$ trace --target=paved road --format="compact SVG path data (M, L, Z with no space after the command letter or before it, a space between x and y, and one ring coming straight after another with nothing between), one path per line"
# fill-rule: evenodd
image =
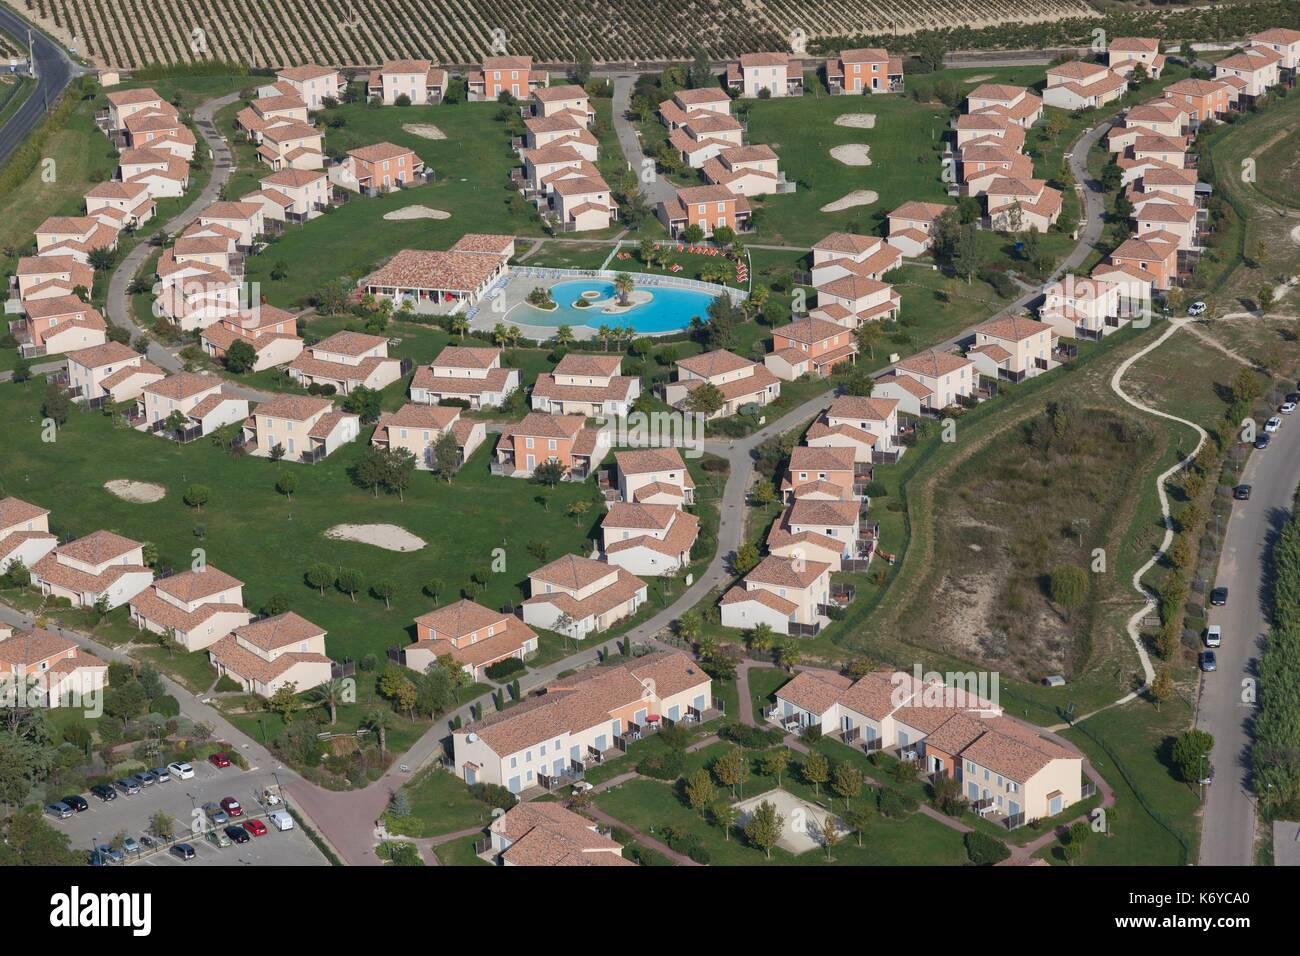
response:
M0 161L4 160L28 135L45 116L47 107L51 107L72 78L84 72L82 68L72 61L62 46L34 28L32 32L37 83L26 100L0 129ZM21 42L27 37L29 25L12 10L0 5L0 27Z
M1216 782L1208 788L1199 856L1201 865L1253 865L1256 814L1249 770L1251 736L1248 728L1255 715L1255 704L1242 702L1246 681L1255 679L1257 661L1269 629L1268 588L1271 577L1268 564L1269 550L1291 507L1300 474L1300 420L1290 418L1266 450L1251 453L1241 481L1252 485L1251 500L1235 502L1226 530L1216 583L1229 589L1228 605L1210 610L1209 621L1223 627L1223 645L1217 650L1218 671L1204 674L1196 725L1215 736L1212 758Z
M629 118L631 93L637 77L632 74L617 74L614 79L614 90L612 103L613 123L622 152L634 171L640 176L646 167L645 157L635 125ZM655 174L649 183L642 178L641 187L642 193L648 204L652 207L675 198L677 190L675 186L664 178Z

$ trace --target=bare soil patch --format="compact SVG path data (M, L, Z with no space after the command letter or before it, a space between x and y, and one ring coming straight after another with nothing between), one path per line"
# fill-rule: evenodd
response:
M158 484L121 479L105 482L104 488L112 494L119 498L130 502L143 504L154 503L163 499L166 494L166 488Z
M830 155L847 166L862 167L871 166L870 151L870 146L866 144L843 144L830 149Z
M450 213L418 204L400 208L384 215L384 220L396 220L429 219L442 220L450 218Z
M878 200L878 194L871 190L855 190L840 199L819 207L821 212L835 212L840 211L858 206L871 204Z
M357 525L341 524L332 527L325 531L325 536L330 539L352 541L368 544L387 550L401 552L408 552L422 549L426 544L425 540L398 526L390 524L375 524Z
M447 138L445 134L436 126L432 124L404 124L402 128L407 133L423 138L433 140L443 140Z

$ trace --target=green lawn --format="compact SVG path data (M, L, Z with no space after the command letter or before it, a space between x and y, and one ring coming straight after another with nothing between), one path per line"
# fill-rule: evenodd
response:
M416 838L434 836L487 825L491 819L491 807L473 798L467 785L454 774L436 769L430 769L402 787L410 799L411 813L408 817L398 818L389 813L388 826L390 832Z

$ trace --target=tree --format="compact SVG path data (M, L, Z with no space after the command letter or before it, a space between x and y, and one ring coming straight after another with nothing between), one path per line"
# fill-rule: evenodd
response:
M733 570L736 574L743 575L754 569L760 561L760 556L756 545L752 542L745 542L738 548L733 561Z
M724 802L714 803L710 810L710 815L714 823L724 831L724 841L729 842L730 833L737 823L739 816L739 811L731 804Z
M1170 699L1174 691L1173 681L1168 666L1163 664L1157 672L1150 686L1150 692L1156 706L1158 712L1161 704Z
M317 562L310 565L305 572L305 579L310 586L319 590L320 594L324 596L324 589L335 580L335 571L331 565L321 562Z
M860 804L847 807L843 819L845 824L850 831L856 834L858 848L862 847L862 835L870 825L873 814L869 804Z
M956 273L970 284L982 265L983 257L979 247L978 232L974 224L965 224L958 229L952 253L952 265Z
M15 360L11 375L12 381L16 383L21 383L29 381L32 377L32 362L24 357L20 356Z
M442 433L434 445L433 450L434 466L437 474L445 481L450 483L460 465L460 448L453 434L449 430Z
M392 721L391 713L381 708L372 708L365 713L361 722L361 726L377 734L381 757L386 753L386 732Z
M1050 592L1052 600L1064 610L1068 621L1075 610L1082 606L1088 596L1090 585L1088 574L1084 569L1074 565L1063 565L1053 570L1050 579Z
M629 297L635 287L634 281L631 275L625 272L620 272L614 277L613 284L618 297L619 304L623 306L627 306L629 302Z
M340 590L349 595L353 603L355 603L355 595L364 587L364 579L360 572L354 569L346 568L340 568L337 574L335 583Z
M288 499L292 500L293 495L297 487L297 477L293 472L285 471L279 477L276 484L276 489Z
M764 755L762 762L762 766L764 774L775 777L778 788L781 784L782 777L789 763L790 753L788 749L782 748Z
M44 418L52 419L58 427L66 424L71 412L71 402L66 393L59 389L53 382L46 385L41 411Z
M801 768L801 774L806 781L814 785L815 793L819 794L821 785L828 781L830 769L828 758L818 750L811 750L806 756Z
M363 451L359 459L352 469L352 477L357 484L370 489L376 498L384 483L387 465L383 454L384 449L374 445L368 445Z
M833 861L833 850L840 843L842 838L833 815L828 813L819 821L814 822L818 838L825 850L827 861Z
M554 487L564 479L567 470L563 464L556 459L548 459L535 467L532 477L534 481L547 487Z
M165 842L171 840L174 835L174 820L166 811L158 810L149 819L148 830L156 837Z
M703 815L704 809L716 799L716 789L706 769L700 768L687 777L684 787L684 791L691 808Z
M731 749L715 760L713 766L713 772L721 784L730 788L733 798L737 796L737 788L743 786L744 781L748 775L748 766L744 755L740 748L736 747Z
M802 659L802 649L796 639L786 637L778 643L777 650L780 664L789 671L794 669Z
M857 328L855 335L859 349L868 352L871 358L874 359L874 347L880 336L880 327L878 323L873 321L865 321Z
M384 451L384 461L383 484L387 491L397 493L400 501L404 501L404 492L413 479L416 468L416 459L411 452L403 448L391 448Z
M968 856L972 863L978 866L992 866L1008 858L1012 853L1003 841L979 831L973 830L965 834L964 839L965 848Z
M391 599L396 591L396 584L391 578L382 578L374 583L373 590L376 595L384 600L387 609L391 609Z
M1069 827L1065 835L1062 848L1067 860L1072 864L1080 857L1085 846L1091 836L1093 831L1087 822L1079 821Z
M860 793L863 783L863 779L861 773L847 762L842 762L836 765L832 778L832 786L837 795L844 799L846 811L851 799Z
M342 679L331 679L314 688L311 692L311 699L325 706L329 714L329 721L331 726L337 723L337 710L339 705L345 702L348 695L348 686Z
M675 630L678 636L688 642L693 642L700 632L703 626L702 616L698 610L693 609L687 611L680 616L675 623Z
M188 486L183 493L183 500L185 504L201 512L203 506L210 500L210 489L205 485L196 483Z
M250 343L241 338L236 338L225 351L224 362L227 369L236 374L242 374L253 370L257 361L257 353Z
M769 652L775 644L775 633L770 625L760 621L752 630L750 636L750 646L752 650L760 652Z
M720 389L711 382L703 382L688 394L684 403L689 410L708 416L712 415L718 411L724 406L726 399Z
M381 398L379 392L365 386L358 386L349 393L343 400L343 408L347 411L357 415L363 423L373 423L377 420L382 409L381 404Z
M298 708L298 703L296 695L296 684L292 682L287 682L274 693L268 702L268 709L279 715L284 722L288 723L292 715Z
M1191 729L1181 733L1174 743L1171 754L1171 759L1180 779L1189 782L1196 782L1202 779L1204 772L1209 768L1210 756L1214 742L1213 734L1197 729Z
M754 811L749 821L744 825L743 830L747 840L764 851L767 859L771 859L771 849L780 839L783 833L784 817L778 813L774 805L764 799Z

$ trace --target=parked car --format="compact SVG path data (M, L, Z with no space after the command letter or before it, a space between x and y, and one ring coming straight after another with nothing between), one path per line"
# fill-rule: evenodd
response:
M1254 448L1258 450L1267 449L1271 442L1271 437L1269 433L1266 432L1259 435L1254 443Z
M151 836L147 833L143 833L139 839L140 844L145 848L152 848L155 846L155 842Z
M156 782L156 778L150 771L142 771L132 775L130 779L134 779L141 788L151 786Z
M1207 310L1207 306L1205 302L1199 300L1194 302L1188 307L1187 314L1193 317L1199 316L1205 314Z
M235 825L225 827L225 834L236 844L243 844L250 842L250 837L247 831L241 826Z
M219 752L209 756L209 761L218 768L225 768L230 766L231 762L229 756L224 752Z
M1275 433L1279 430L1282 424L1282 419L1278 416L1273 416L1266 421L1265 426L1265 432L1270 434Z
M1290 392L1285 397L1285 402L1294 405L1300 406L1300 392Z
M1210 600L1212 606L1225 606L1228 598L1228 588L1224 587L1216 587L1211 591Z
M97 850L89 851L87 858L87 864L91 866L105 866L107 863L106 857Z
M112 786L105 784L98 784L90 788L90 793L98 798L103 802L108 802L117 798L117 792Z
M167 768L163 767L157 767L155 768L151 768L149 772L153 775L156 781L160 783L164 782L168 782L172 779Z
M78 813L86 811L89 807L88 802L82 797L78 795L70 795L62 798L60 802L66 805Z
M1221 629L1220 625L1211 625L1207 627L1205 635L1205 643L1208 648L1216 648L1221 646Z
M1217 657L1214 651L1208 651L1201 652L1199 659L1200 669L1205 672L1217 671Z
M176 856L183 861L187 861L193 859L195 855L195 851L193 846L187 843L181 843L173 846L170 851L172 855Z
M1212 764L1207 764L1206 768L1199 779L1198 783L1205 786L1211 785L1213 783L1214 775L1214 768Z
M176 762L168 765L167 769L170 774L179 780L187 780L193 778L195 774L194 770L191 764L183 762Z
M114 848L107 844L104 844L97 847L99 853L113 863L124 863L125 857L122 851Z
M220 805L230 817L237 817L242 816L243 812L242 807L237 799L233 797L227 797L220 800Z
M126 836L123 842L123 850L128 854L137 854L141 851L141 846L134 837Z
M250 836L257 837L266 835L268 831L267 825L260 820L254 819L247 819L242 826L248 832Z
M129 795L139 794L141 789L140 784L133 778L124 778L115 782L115 785L119 791Z
M1288 400L1283 403L1279 408L1279 412L1284 415L1289 415L1293 414L1297 407L1297 402Z
M294 829L294 823L293 819L287 811L276 811L268 815L271 824L281 831L287 831Z
M214 802L210 802L203 805L203 811L212 825L216 826L225 825L229 819L225 812L221 809L220 805Z
M226 848L232 846L232 841L228 835L221 829L214 829L208 831L205 838L212 844L220 848Z
M1234 490L1234 498L1237 500L1249 500L1251 495L1252 486L1249 484L1240 484Z
M45 805L45 813L48 815L58 819L64 819L72 817L75 814L72 808L61 802L56 802Z

